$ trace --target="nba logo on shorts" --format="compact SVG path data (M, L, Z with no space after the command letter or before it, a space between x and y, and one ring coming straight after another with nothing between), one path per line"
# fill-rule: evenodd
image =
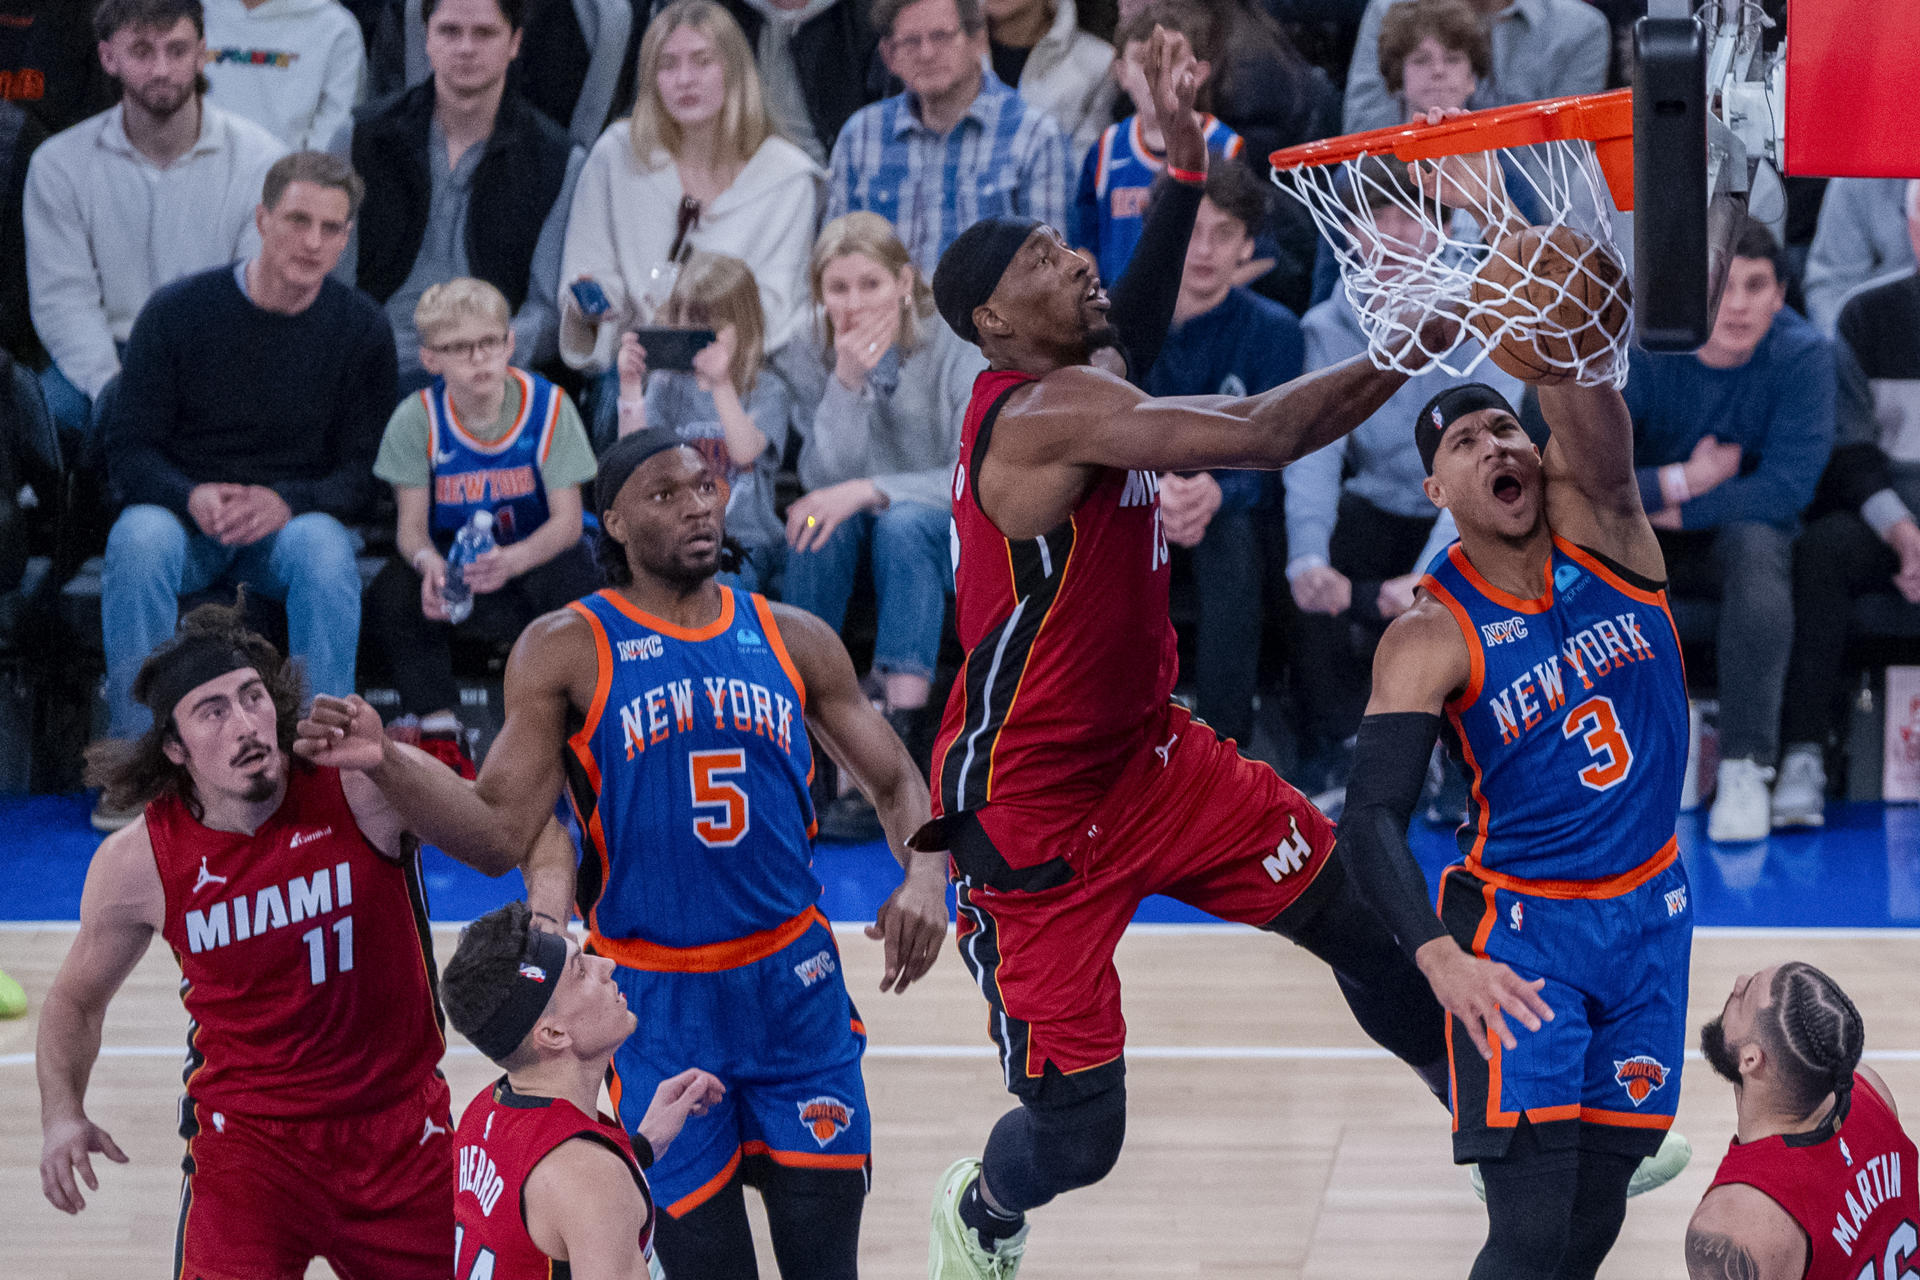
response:
M819 1146L824 1147L848 1127L852 1117L852 1107L839 1099L829 1096L821 1096L802 1101L797 1104L801 1122L810 1132Z
M1615 1079L1626 1091L1637 1108L1650 1094L1664 1085L1668 1074L1666 1066L1648 1055L1636 1055L1628 1059L1615 1061Z

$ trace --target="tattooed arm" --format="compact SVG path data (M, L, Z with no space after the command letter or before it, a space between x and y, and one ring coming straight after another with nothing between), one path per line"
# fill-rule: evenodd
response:
M1779 1204L1757 1189L1741 1183L1714 1188L1702 1201L1688 1227L1685 1246L1689 1280L1801 1280L1809 1258L1807 1239L1799 1226Z

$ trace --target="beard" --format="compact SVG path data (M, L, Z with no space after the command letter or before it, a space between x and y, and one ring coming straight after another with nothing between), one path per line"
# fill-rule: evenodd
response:
M187 105L194 97L195 85L192 81L183 85L161 78L155 78L137 86L125 87L125 95L134 100L143 111L159 120L169 119Z
M1722 1017L1717 1016L1702 1026L1700 1033L1700 1045L1704 1059L1715 1073L1738 1088L1743 1084L1734 1047L1730 1047L1726 1042Z

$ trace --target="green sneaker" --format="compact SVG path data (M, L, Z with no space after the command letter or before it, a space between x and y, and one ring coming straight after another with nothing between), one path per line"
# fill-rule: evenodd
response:
M1687 1167L1692 1153L1689 1141L1680 1133L1670 1129L1665 1135L1658 1151L1642 1161L1630 1179L1627 1194L1629 1198L1654 1190L1673 1180ZM1485 1181L1477 1163L1470 1167L1470 1186L1483 1203L1486 1199Z
M1012 1236L997 1242L991 1253L980 1246L978 1234L963 1223L959 1211L960 1197L980 1171L981 1160L967 1157L952 1164L943 1175L932 1204L928 1280L1015 1280L1030 1227L1025 1224Z
M1655 1154L1644 1159L1631 1178L1627 1192L1628 1197L1637 1196L1661 1187L1674 1179L1687 1167L1692 1155L1690 1142L1676 1130L1669 1129L1664 1136L1661 1146Z
M12 1019L24 1016L28 1007L28 1001L25 992L16 981L4 972L0 972L0 1019Z

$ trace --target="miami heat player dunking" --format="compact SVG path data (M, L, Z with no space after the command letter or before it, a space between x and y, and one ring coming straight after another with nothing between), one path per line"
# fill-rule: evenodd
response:
M690 1115L702 1115L724 1095L724 1085L710 1073L693 1067L659 1084L634 1136L597 1110L598 1094L612 1054L635 1029L638 1021L613 978L614 961L587 954L568 936L533 928L529 906L515 901L486 914L465 928L440 984L452 1024L506 1072L466 1106L456 1136L456 1280L642 1280L659 1274L652 1247L656 1208L643 1170L668 1149Z
M1332 825L1267 766L1248 760L1171 700L1177 666L1168 610L1168 552L1157 505L1157 473L1218 467L1277 468L1353 429L1404 381L1358 358L1251 398L1152 399L1094 362L1115 339L1097 277L1050 227L998 218L967 229L942 258L933 286L944 319L989 357L966 414L953 488L958 630L968 655L935 745L934 821L918 843L949 849L959 893L961 955L989 1000L1006 1082L1022 1105L998 1121L981 1160L960 1160L948 1171L935 1201L930 1274L936 1277L1010 1277L1026 1244L1025 1211L1106 1176L1124 1139L1124 1026L1113 951L1138 902L1156 892L1290 938L1330 963L1363 1028L1443 1089L1446 1069L1441 1013L1424 981L1330 856ZM1161 120L1192 122L1193 71L1171 74L1165 33L1156 33L1149 55ZM1168 167L1176 179L1206 167L1199 131L1170 127Z
M240 626L238 610L204 605L142 664L133 693L154 711L154 728L140 740L97 747L89 763L118 808L145 805L142 817L104 841L88 869L76 939L45 1001L36 1049L44 1140L40 1170L46 1198L68 1214L85 1207L78 1183L98 1190L89 1154L128 1159L83 1108L107 1005L158 932L176 955L190 1024L180 1127L187 1146L172 1275L212 1280L299 1278L316 1255L349 1280L445 1280L451 1269L453 1198L448 1088L436 1070L443 1048L415 851L381 792L363 777L310 766L289 755L299 700L299 676L265 640ZM571 860L557 825L540 848Z
M1903 1280L1920 1272L1920 1190L1916 1187L1917 1146L1902 1129L1886 1082L1859 1062L1865 1037L1861 1016L1836 982L1813 966L1792 961L1738 979L1720 1015L1701 1029L1701 1048L1708 1064L1735 1087L1737 1132L1687 1230L1686 1257L1691 1280Z

